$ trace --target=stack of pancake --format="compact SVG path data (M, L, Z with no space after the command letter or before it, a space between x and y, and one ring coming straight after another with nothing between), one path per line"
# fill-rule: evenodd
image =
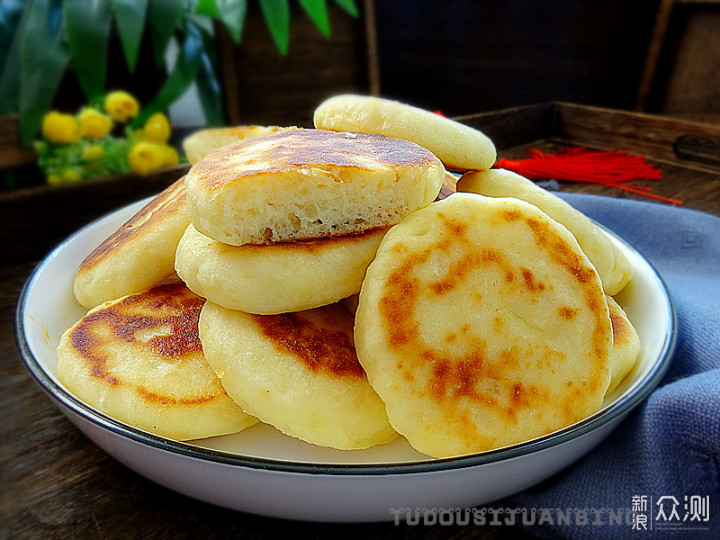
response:
M401 434L418 450L436 458L480 452L528 440L575 423L593 413L633 367L639 351L638 335L614 298L633 275L622 253L590 220L528 180L508 172L491 169L497 155L491 140L476 130L433 113L393 101L346 94L328 99L314 112L315 129L253 127L202 131L185 144L196 161L186 176L150 203L89 256L78 271L74 293L91 312L63 335L58 351L60 380L81 399L123 422L171 438L190 439L239 431L259 420L289 435L319 445L351 450L384 443ZM442 187L448 188L446 168L465 172L452 196L436 201Z

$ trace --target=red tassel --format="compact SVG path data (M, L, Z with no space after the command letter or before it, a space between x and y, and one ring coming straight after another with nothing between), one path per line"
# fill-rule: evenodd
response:
M557 154L547 154L535 149L528 150L529 159L519 160L499 159L494 167L513 171L532 180L542 180L553 179L563 181L575 181L597 183L658 199L681 206L682 201L666 198L652 193L652 188L628 184L631 180L644 179L661 180L662 172L648 163L644 156L635 156L619 151L592 151L582 147L573 147L561 151Z

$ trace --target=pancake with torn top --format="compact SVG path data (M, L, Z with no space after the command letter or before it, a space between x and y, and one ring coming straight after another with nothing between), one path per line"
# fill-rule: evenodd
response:
M606 294L613 296L621 291L632 277L632 267L626 256L600 228L586 216L555 195L538 186L530 180L514 172L502 169L466 173L457 183L457 192L471 192L493 197L513 197L531 203L568 229L575 237L579 245L595 267L601 279Z
M235 433L257 422L230 399L205 359L198 333L198 321L204 300L191 292L181 282L154 287L95 308L62 335L58 349L58 375L61 383L74 395L92 407L121 422L153 434L177 440L188 440Z
M353 318L344 308L336 304L312 310L271 316L254 315L226 309L207 301L200 318L200 334L207 360L220 378L229 395L245 410L284 433L313 444L341 449L360 449L391 441L397 436L388 421L383 403L370 386L356 356L353 341Z
M444 179L445 170L441 162L429 151L411 142L373 134L336 132L313 129L298 129L232 144L210 153L189 170L186 179L189 215L196 229L211 238L230 245L262 244L318 238L363 232L370 229L393 225L409 212L427 205L437 197Z
M139 292L160 282L174 273L175 251L179 240L190 222L186 210L184 179L180 179L156 196L86 257L79 267L74 283L74 294L79 303L89 310L105 302Z
M197 294L226 308L265 315L311 309L336 302L359 291L366 271L387 229L374 229L361 234L346 235L316 240L286 242L263 246L253 245L233 246L216 241L202 234L190 225L179 242L176 254L176 270L180 278Z
M613 336L613 347L610 358L612 378L606 394L611 394L634 368L638 360L641 346L638 334L625 312L615 299L608 296L607 299L612 326Z
M569 231L532 205L513 198L490 198L472 194L455 194L408 216L386 234L364 280L356 314L355 337L358 358L366 372L370 383L384 401L391 423L418 451L440 458L494 449L533 439L570 425L600 410L610 379L609 357L612 346L612 331L608 307L597 273Z

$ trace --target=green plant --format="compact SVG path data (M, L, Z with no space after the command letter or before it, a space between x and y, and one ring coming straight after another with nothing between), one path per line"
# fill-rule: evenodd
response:
M165 66L165 54L171 41L177 41L178 56L165 81L155 97L134 120L134 125L140 125L156 112L166 110L195 81L208 125L220 125L224 122L213 26L213 22L222 24L236 43L240 44L247 10L247 0L1 0L0 5L0 65L4 66L0 78L0 114L18 113L21 145L28 146L38 132L44 116L50 108L64 72L71 62L87 101L91 102L106 92L107 49L112 26L116 27L128 68L134 72L144 32L150 32L153 56L158 66ZM288 52L290 28L290 0L257 0L273 40L282 55ZM323 35L331 34L326 0L297 0L300 5ZM333 0L352 16L359 15L354 0Z

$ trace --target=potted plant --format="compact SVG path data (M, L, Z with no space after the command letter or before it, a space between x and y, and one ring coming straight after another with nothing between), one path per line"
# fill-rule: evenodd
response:
M194 82L207 126L224 125L224 115L214 30L217 25L224 27L235 43L240 45L248 0L2 0L0 13L0 116L17 114L18 137L21 147L28 148L39 136L44 139L38 146L41 164L53 161L58 146L78 146L65 154L64 159L85 153L85 163L100 153L100 140L104 155L129 155L135 144L146 140L147 122L154 118L154 125L163 124L163 114ZM147 103L140 103L131 95L124 97L135 100L139 109L122 123L107 109L108 96L123 88L107 88L108 68L107 54L111 40L117 40L121 46L126 70L134 72L142 55L150 55L158 69L167 69L167 73L158 89ZM281 54L288 54L291 0L258 0L271 37ZM75 111L58 111L48 120L58 88L69 70L73 72L85 99L83 109ZM297 0L298 4L323 35L330 35L330 26L326 0ZM92 123L107 125L108 117L113 124L105 135L113 140L92 136L83 125ZM72 124L68 117L58 118L62 114L74 117L80 130L64 138L58 126ZM354 0L333 0L352 16L359 15ZM131 166L127 170L97 167L99 175L140 169ZM172 43L178 48L176 58L168 63L167 52ZM60 182L56 174L46 178ZM43 130L43 124L51 125L50 130ZM61 134L55 139L47 133Z

